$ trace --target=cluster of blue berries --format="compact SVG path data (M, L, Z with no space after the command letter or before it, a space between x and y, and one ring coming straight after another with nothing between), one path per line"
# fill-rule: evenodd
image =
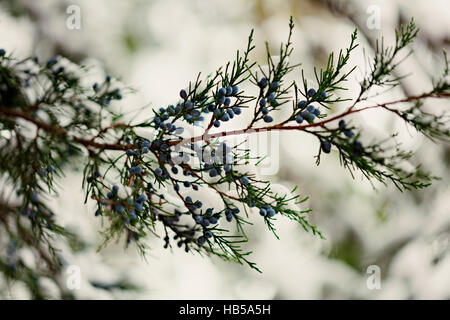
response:
M295 116L295 118L296 122L300 124L304 122L302 121L306 121L309 123L313 123L316 117L318 117L321 113L321 111L317 108L310 104L305 100L302 100L297 103L297 107L298 111ZM312 88L307 91L307 98L313 98L316 94L316 90ZM324 100L325 99L327 95L325 91L324 90L321 94L321 98L322 96Z
M184 117L184 119L190 123L197 121L203 121L204 119L198 109L195 109L194 103L188 100L180 103L175 106L170 104L167 108L160 107L153 120L153 124L156 129L160 129L165 132L170 134L179 135L183 133L184 129L183 127L178 127L169 121L166 121L173 117ZM181 95L184 96L184 94Z
M40 174L42 175L46 175L47 173L51 173L55 171L55 167L52 165L51 165L46 168L41 168L39 171Z
M259 212L261 216L266 217L274 217L277 213L278 212L271 207L267 205L262 205L259 211Z
M108 106L111 102L113 100L120 100L123 98L119 88L117 88L109 90L111 82L111 76L107 75L105 78L104 82L100 86L97 82L92 85L92 88L96 95L95 101L101 105Z
M139 166L134 166L130 167L129 172L132 175L140 175L143 171L142 167L138 165Z
M364 150L364 148L361 142L356 140L353 143L352 147L352 152L353 156L357 157L361 156ZM350 138L354 137L354 133L351 129L347 129L345 120L341 119L338 124L339 128L344 135L348 138Z
M203 215L193 215L193 218L197 224L201 225L204 229L203 235L198 238L197 241L199 245L203 245L207 239L213 238L213 234L209 229L205 229L211 225L216 225L219 221L221 217L221 212L214 214L213 208L208 208ZM233 216L239 214L240 210L236 207L231 208L227 208L224 210L224 214L227 221L230 222L233 220Z
M231 107L231 97L237 96L239 90L238 86L226 86L228 87L223 87L218 90L215 96L215 103L210 103L205 110L206 114L212 111L214 120L213 123L214 127L220 127L221 122L226 122L234 118L235 115L240 115L242 112L241 108L237 106Z
M279 105L276 99L276 92L280 85L278 81L273 81L269 86L269 80L264 77L258 81L258 85L263 93L263 97L259 101L259 112L262 112L264 122L269 123L273 121L273 117L269 115L269 112ZM266 92L263 91L267 88Z
M126 211L126 207L130 210L128 210L129 215L125 216L126 224L131 222L130 218L136 221L137 217L136 212L142 212L144 209L144 204L146 200L147 202L147 197L145 193L140 194L135 201L133 197L129 197L126 202L126 206L118 199L118 195L119 187L116 185L114 185L111 190L111 191L107 193L107 198L110 200L117 200L117 203L114 203L112 206L117 213L123 213ZM96 212L96 216L102 213L99 209ZM102 202L103 205L108 205L108 202Z

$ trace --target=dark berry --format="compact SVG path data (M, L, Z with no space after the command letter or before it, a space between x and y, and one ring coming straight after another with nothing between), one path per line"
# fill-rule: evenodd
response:
M303 100L299 102L298 101L297 107L301 109L305 108L307 104L308 103L304 100Z
M316 94L316 90L312 88L308 90L307 93L307 97L312 97Z
M187 94L187 93L183 88L180 92L180 97L185 100L186 100L188 95Z
M241 181L244 185L248 185L250 183L249 179L245 176L242 176Z
M331 143L327 141L326 142L325 140L321 142L321 147L323 152L326 153L330 153L331 149Z
M267 115L265 116L264 116L263 120L267 123L269 123L273 121L273 118L271 116Z
M265 78L263 78L258 82L258 86L262 89L264 89L268 84L268 82L267 78L263 77Z

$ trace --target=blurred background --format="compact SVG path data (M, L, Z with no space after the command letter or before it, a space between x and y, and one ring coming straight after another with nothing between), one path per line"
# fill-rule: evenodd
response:
M144 299L450 299L450 198L449 177L450 149L448 144L435 144L416 134L413 129L383 113L377 112L359 116L353 121L363 124L366 139L385 136L389 132L399 132L398 141L416 152L416 159L441 179L425 190L401 193L393 186L371 185L357 173L354 180L340 165L337 153L324 158L320 167L316 167L314 156L318 147L305 134L280 134L277 155L279 166L277 173L268 177L275 184L289 188L299 184L299 194L311 196L304 206L312 208L311 220L324 232L327 240L320 240L286 219L278 219L276 226L281 239L277 240L257 218L249 232L250 241L247 247L264 273L259 274L248 267L184 253L184 250L165 251L160 239L148 239L150 250L144 261L133 248L124 251L122 244L112 245L99 252L101 222L93 217L92 205L84 206L80 171L67 172L60 189L60 197L53 199L52 205L60 215L60 222L83 238L82 246L73 252L61 246L68 265L79 266L82 278L81 287L75 293L78 298L93 299L138 298ZM420 31L412 56L399 70L398 75L412 74L403 80L400 87L386 94L385 98L419 93L429 88L431 80L443 66L442 50L450 48L450 2L446 0L328 0L184 0L95 0L61 1L55 0L1 0L0 5L0 46L20 57L37 55L44 59L58 54L91 67L93 78L105 71L138 91L119 107L126 113L147 104L156 108L178 101L178 91L194 79L199 71L206 75L233 58L237 49L244 49L250 29L255 29L256 48L252 58L264 65L265 40L274 51L287 36L289 16L293 16L296 25L293 40L295 50L291 57L292 64L300 62L308 77L313 78L313 66L324 67L329 53L347 47L352 30L359 28L359 46L350 62L358 66L343 96L352 97L358 89L357 82L364 73L376 39L384 35L386 42L394 40L394 29L414 16ZM27 298L27 292L19 285L0 289L2 298ZM75 11L67 11L72 4L80 9L81 24L79 29L67 28L67 20ZM371 265L381 272L381 288L374 288L367 284L372 274ZM449 106L447 101L431 101L425 106L431 110ZM243 118L232 123L237 129L244 125ZM290 78L300 80L299 69Z

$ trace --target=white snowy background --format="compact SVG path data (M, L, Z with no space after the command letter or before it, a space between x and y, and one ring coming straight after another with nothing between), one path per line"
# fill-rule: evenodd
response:
M406 299L450 299L450 229L449 146L433 143L415 134L413 129L383 113L371 112L353 119L364 124L366 137L385 137L387 132L400 132L398 140L417 152L417 159L442 179L426 190L401 193L391 185L373 187L358 174L354 180L339 164L337 152L323 158L320 168L315 165L316 142L302 133L284 133L279 136L279 173L268 177L281 189L298 185L300 194L311 196L304 206L312 208L311 220L323 231L327 239L321 241L286 219L278 219L276 224L280 241L267 231L261 219L251 219L255 224L249 232L252 258L262 270L260 274L244 266L184 253L184 250L165 251L161 239L149 239L150 250L145 262L133 248L123 250L122 244L112 245L99 252L101 221L93 216L92 206L84 206L80 172L68 172L61 183L60 197L52 199L52 205L59 214L61 223L77 233L86 243L86 250L66 254L67 264L80 266L82 278L81 288L75 292L78 298L95 299L132 298L143 299ZM205 76L234 57L235 51L245 47L249 31L254 28L257 48L252 57L264 65L264 40L275 50L286 39L289 16L293 15L295 23L293 63L301 62L306 74L312 78L313 66L324 66L328 52L346 47L356 23L360 29L359 47L350 62L358 66L345 95L350 97L358 91L357 83L365 69L364 53L371 55L372 50L366 37L374 39L383 35L388 43L393 40L393 31L400 19L406 22L413 16L421 31L414 53L401 69L402 74L414 74L404 80L405 91L418 93L429 88L431 78L442 65L442 49L450 47L450 4L449 0L323 1L291 0L154 0L150 1L88 0L68 1L46 0L0 1L0 46L20 56L38 55L45 58L60 52L93 67L92 81L103 76L102 68L138 91L118 106L132 115L134 110L146 104L158 108L177 101L179 91L201 71ZM89 285L90 280L109 282L124 279L141 287L137 292L105 291ZM81 9L81 30L69 30L66 26L68 5L78 5ZM371 291L366 284L370 264L381 267L381 289ZM7 298L27 298L27 294L20 285L0 294ZM370 29L367 24L379 12L381 29ZM433 102L426 106L432 110L444 107L446 102ZM403 93L400 88L387 94L386 98L396 98ZM245 115L231 125L240 129L246 120ZM298 70L291 78L301 80Z

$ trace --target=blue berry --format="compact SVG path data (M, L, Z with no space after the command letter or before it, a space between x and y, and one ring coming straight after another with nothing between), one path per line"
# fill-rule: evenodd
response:
M0 57L3 57L6 53L7 52L3 49L0 49Z
M51 68L53 66L58 62L56 57L52 58L51 58L47 60L46 64L47 68Z
M211 113L212 112L215 110L215 105L212 103L208 105L208 109Z
M234 107L233 110L236 115L240 115L242 111L240 107Z
M177 193L180 189L180 188L179 184L175 184L174 187L174 189Z
M265 116L264 116L263 120L267 123L269 123L273 121L273 118L271 116L267 115Z
M259 104L261 107L265 107L267 103L266 98L265 100L264 98L260 100Z
M147 196L144 194L143 194L139 196L137 200L137 202L140 202L141 203L147 200Z
M200 117L200 110L193 110L191 113L192 116L196 118ZM170 125L170 123L167 124Z
M245 176L242 176L241 181L244 185L248 185L250 183L249 179Z
M187 93L183 88L180 92L180 97L185 100L186 100L188 95L187 94Z
M190 188L191 183L188 181L184 181L183 183L184 187L188 188L189 186Z
M323 152L326 153L330 153L331 149L331 143L327 141L326 142L325 140L321 142L321 147Z
M201 224L203 222L203 218L200 216L195 216L193 217L196 222L196 223Z
M262 108L262 112L265 116L266 115L269 113L269 109L265 107Z
M313 113L308 113L308 114L305 119L310 123L314 122L315 116Z
M301 115L298 115L296 118L296 122L300 124L302 123L304 119L303 118Z
M345 120L341 119L343 120L340 120L338 124L339 128L339 129L343 130L345 128L346 124Z
M230 172L231 170L231 166L229 164L225 164L224 167L224 171L226 172Z
M316 94L316 90L312 88L307 91L307 95L308 97L312 97Z
M211 224L217 224L218 222L218 218L214 217L212 217L208 220L210 220Z
M127 155L129 156L133 156L135 154L134 150L128 149L126 152Z
M161 168L156 168L155 171L155 175L160 176L162 176L163 172Z
M115 209L118 213L122 213L126 210L125 209L122 205L117 205L115 208Z
M148 147L143 147L142 149L142 153L145 154L147 154L149 151Z
M224 96L226 93L226 89L224 88L220 88L218 92L218 93L220 96Z
M205 243L206 239L204 236L200 236L197 241L199 245L203 245Z
M115 195L113 192L108 192L107 194L107 198L111 200L112 199L116 196Z
M143 209L143 204L139 202L137 202L136 204L135 202L135 207L136 211L141 212Z
M212 179L212 177L216 177L218 174L217 170L214 168L209 171L209 175Z
M267 78L263 77L265 78L263 78L258 82L258 86L262 89L264 89L268 84L268 82Z
M213 122L214 127L218 128L219 126L220 128L220 121L216 120Z
M233 90L231 86L227 86L225 90L226 90L226 91L225 95L228 96L230 96L232 94L232 90Z
M229 222L231 222L233 218L232 214L226 214L226 220Z
M205 236L205 237L209 239L210 237L211 239L213 235L211 231L207 230L207 232L206 230L204 234Z
M221 105L225 103L226 98L224 96L220 96L217 100L218 105Z
M193 102L191 101L186 101L185 104L185 106L188 110L193 108L194 106Z
M39 173L42 175L46 175L47 174L47 170L43 168L39 170Z
M112 188L113 193L117 194L119 190L119 187L116 185L115 184Z
M234 96L238 94L239 90L238 86L233 86L232 89L232 95Z
M211 224L209 220L208 219L204 219L202 225L205 227L207 227Z
M301 100L303 101L298 102L297 107L300 109L302 109L306 107L307 103L305 100Z
M55 171L55 167L52 165L51 164L48 168L49 173L50 172L54 172Z
M313 112L315 116L319 116L321 113L322 112L318 109L315 109Z
M308 105L306 109L306 110L310 112L314 112L315 108L313 105Z
M31 201L34 202L38 202L39 198L37 194L35 193L34 192L31 196Z
M350 138L351 137L354 135L353 131L348 129L346 130L344 130L344 134L345 136Z
M320 97L322 100L326 99L327 95L326 91L322 91L324 92L321 92Z
M261 216L265 216L264 217L267 215L267 211L263 208L261 208L259 212Z
M272 82L272 83L270 87L273 91L274 90L278 89L279 85L279 82L276 81Z
M275 94L273 93L269 93L271 94L267 97L267 101L270 103L273 103L271 102L275 101Z
M221 118L221 120L225 122L229 120L230 118L228 114L229 113L224 113Z
M269 217L273 217L276 213L274 209L272 208L268 208L267 211L267 216Z

